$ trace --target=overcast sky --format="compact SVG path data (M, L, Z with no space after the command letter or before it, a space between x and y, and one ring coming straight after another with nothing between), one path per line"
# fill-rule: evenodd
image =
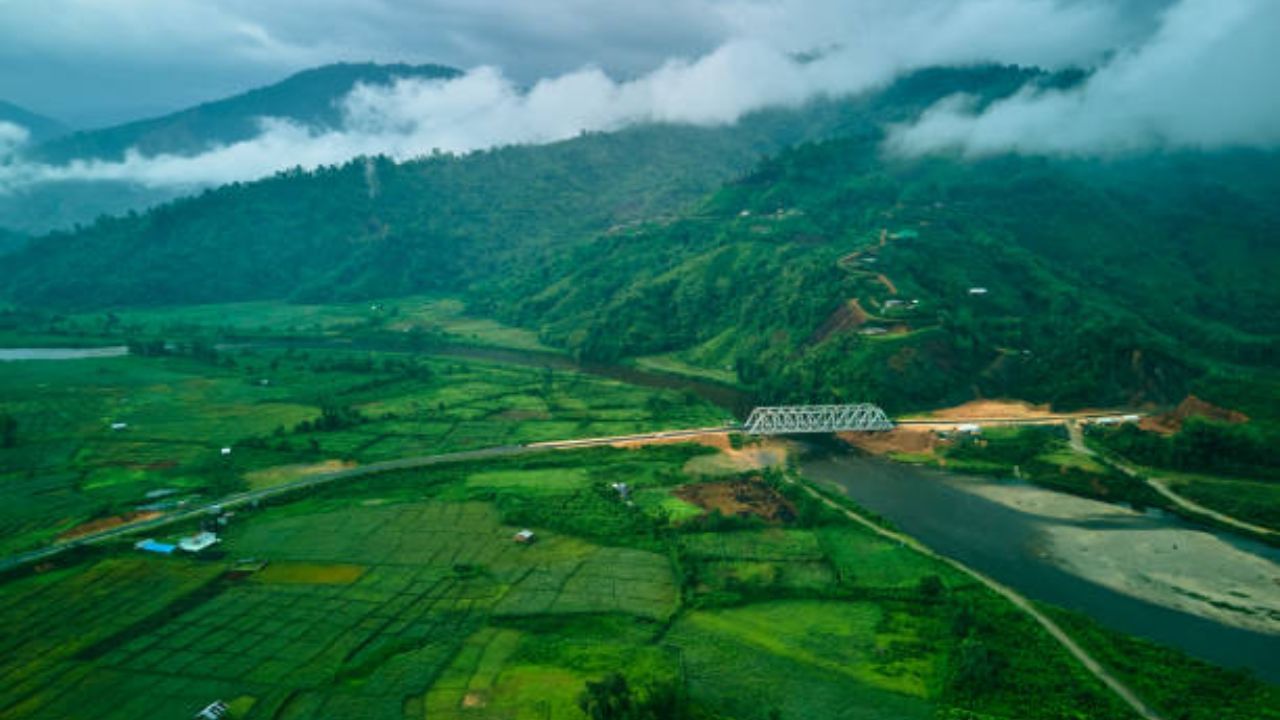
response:
M1063 91L1025 90L979 111L963 96L946 98L910 124L888 129L887 152L1101 154L1179 148L1280 147L1280 93L1274 75L1280 61L1280 0L652 0L619 4L574 0L423 0L390 4L380 0L30 0L0 0L0 81L34 94L10 93L12 100L65 117L94 117L185 105L278 78L286 72L335 60L438 61L467 71L450 81L403 80L390 86L358 87L340 102L342 126L323 130L265 117L258 136L191 157L128 153L123 161L76 161L60 167L4 158L25 141L26 130L0 122L0 192L35 184L73 180L121 180L156 186L196 187L259 178L289 167L313 168L376 154L404 160L441 150L458 153L516 143L542 143L649 122L727 124L755 110L868 91L918 67L998 62L1049 68L1086 67L1092 72L1082 85ZM796 61L797 52L816 52L811 61Z
M0 0L0 97L79 127L92 127L165 112L273 82L294 71L334 61L436 62L467 69L480 65L496 65L512 80L524 84L594 64L618 80L643 74L674 58L697 58L737 36L768 36L773 43L802 50L814 42L842 42L855 24L874 31L886 14L911 15L928 6L962 8L969 19L991 18L990 9L1023 4L1044 17L1043 6L1070 7L1111 6L1116 23L1104 32L1105 43L1151 31L1157 11L1170 0L900 0L483 0ZM1057 37L1045 42L1049 59L1088 59L1099 45L1097 37ZM1018 35L1042 36L1046 29L997 24L989 30L1010 35L981 42L999 60L1001 41L1023 56ZM894 42L928 44L935 28L919 27Z

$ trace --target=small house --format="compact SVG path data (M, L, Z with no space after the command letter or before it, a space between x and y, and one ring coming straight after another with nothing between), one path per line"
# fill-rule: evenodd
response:
M513 536L514 541L519 544L532 544L536 539L535 533L529 529L522 529Z
M981 428L978 424L972 423L963 423L956 426L955 431L960 434L975 435L981 434Z
M968 289L968 294L972 296L979 296L988 294L988 289L984 287L972 287Z
M230 456L233 450L229 447L222 447L220 453L222 457Z
M630 495L631 489L627 483L619 482L615 482L610 485L610 487L617 492L621 499L628 500Z
M172 555L176 548L174 544L162 543L152 539L145 539L135 544L135 548L142 551L165 555Z
M110 425L110 429L114 431L120 431L128 428L128 424L125 422L112 422Z
M212 703L194 715L192 720L222 720L229 716L230 709L226 703L220 700Z
M181 538L178 544L181 549L187 552L194 553L199 553L221 541L216 534L207 531L203 531L192 536Z

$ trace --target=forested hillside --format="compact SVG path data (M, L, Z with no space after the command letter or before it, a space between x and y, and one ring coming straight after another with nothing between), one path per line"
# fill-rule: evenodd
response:
M1280 160L1272 155L1149 157L1110 162L1054 161L1008 157L976 162L941 159L906 161L885 158L875 135L803 147L764 164L757 172L723 189L685 219L606 236L564 262L555 282L515 281L502 312L509 320L542 326L547 339L599 360L677 351L691 364L731 367L765 399L872 398L895 408L966 399L976 394L1013 396L1068 405L1121 403L1179 398L1190 380L1219 365L1265 367L1279 347L1280 293L1271 281L1280 270L1280 218L1267 201L1272 188L1247 178L1276 178Z
M35 240L0 262L0 292L20 306L75 309L272 299L327 301L435 292L464 296L473 310L541 331L544 340L590 360L613 361L662 354L687 366L731 373L761 399L871 399L897 410L994 394L1074 406L1176 400L1205 373L1265 370L1280 342L1280 296L1271 280L1280 273L1279 218L1274 205L1280 158L1260 153L1179 154L1098 161L1002 157L973 161L945 157L905 160L884 153L884 129L958 89L998 98L1027 82L1075 82L1014 68L923 71L867 97L754 114L733 127L646 126L544 146L525 146L397 164L381 158L222 188L154 210Z
M19 303L78 308L146 304L208 302L272 298L340 299L445 289L458 292L473 282L530 270L564 249L623 224L670 215L692 204L726 180L747 173L762 157L805 140L870 132L880 124L909 118L937 99L959 89L995 96L1010 93L1037 73L1021 68L922 71L870 96L752 114L733 126L650 125L610 134L591 134L551 145L510 147L458 157L444 155L402 164L381 160L359 161L310 173L288 173L256 183L231 185L142 214L103 220L80 232L51 234L0 265L0 292Z

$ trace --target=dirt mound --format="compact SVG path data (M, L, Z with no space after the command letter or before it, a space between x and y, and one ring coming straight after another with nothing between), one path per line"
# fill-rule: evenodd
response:
M858 432L839 433L838 437L849 444L876 455L892 453L932 453L938 443L938 436L931 429L907 426L899 426L889 431L868 433Z
M717 511L726 516L756 516L770 522L789 522L796 517L795 508L790 502L767 485L759 477L725 482L691 484L679 487L673 492L677 497L700 507L708 512Z
M1195 417L1236 424L1247 422L1250 418L1242 413L1214 405L1193 395L1189 395L1171 412L1145 418L1140 423L1141 429L1166 434L1178 433L1188 418Z

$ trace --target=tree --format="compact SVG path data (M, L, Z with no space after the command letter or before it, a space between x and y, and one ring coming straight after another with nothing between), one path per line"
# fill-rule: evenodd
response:
M8 414L0 414L0 448L11 448L16 446L17 442L17 435L18 423L15 417Z
M578 701L579 708L593 720L625 720L632 717L633 699L625 677L616 672L607 675L599 681L587 681L585 689Z

